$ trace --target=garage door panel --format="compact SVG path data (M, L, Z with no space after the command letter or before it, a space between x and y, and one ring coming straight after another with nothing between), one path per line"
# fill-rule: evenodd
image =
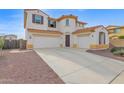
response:
M33 42L34 49L35 48L48 48L55 47L59 47L60 37L34 37Z
M89 37L78 37L78 44L80 48L89 48L90 41Z

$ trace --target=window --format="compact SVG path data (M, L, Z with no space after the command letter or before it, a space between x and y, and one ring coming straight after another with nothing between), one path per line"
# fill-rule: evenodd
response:
M66 26L69 26L69 19L66 19Z
M117 27L114 31L114 33L116 33L120 32L120 29L118 28Z
M54 21L48 20L48 27L52 27L56 28L56 21Z
M43 24L43 16L33 14L32 17L32 22L34 23Z
M84 25L82 24L80 24L80 27L84 27Z
M77 22L77 23L78 28L80 24Z
M82 24L78 22L77 21L77 26L80 27L84 27L84 24Z

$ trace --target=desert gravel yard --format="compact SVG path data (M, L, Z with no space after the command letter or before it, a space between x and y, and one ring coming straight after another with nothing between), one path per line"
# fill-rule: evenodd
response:
M19 84L17 83L22 84L60 84L64 83L52 69L33 51L31 50L5 50L4 52L4 56L2 57L0 57L0 83L5 84L5 83L9 84L7 83L14 84Z

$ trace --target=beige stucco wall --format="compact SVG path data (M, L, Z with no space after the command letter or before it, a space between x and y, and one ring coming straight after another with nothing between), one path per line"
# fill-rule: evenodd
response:
M25 35L27 36L25 36L27 40L27 43L32 44L33 44L34 40L34 37L31 32L30 34L27 29L30 28L34 29L49 30L55 30L60 31L64 34L60 36L59 40L59 42L60 40L59 45L63 45L61 46L65 47L65 37L66 35L70 35L70 47L73 47L75 43L76 44L79 46L79 44L83 44L81 45L85 44L89 46L87 47L88 49L91 44L99 44L99 32L105 32L106 40L106 44L109 44L108 32L103 28L104 27L96 29L96 31L91 33L90 35L86 36L84 36L88 38L83 38L84 44L82 41L81 43L81 39L79 42L79 37L71 34L73 32L80 28L81 29L85 27L77 27L76 24L76 20L72 18L68 18L69 20L69 24L70 22L69 26L67 26L65 25L66 21L66 18L59 21L57 21L56 26L56 28L54 28L48 27L48 15L45 14L40 11L39 12L35 11L27 11L27 24L25 28ZM43 24L38 24L32 23L32 14L36 14L40 15L44 17L44 21ZM49 39L50 40L45 41L51 44L54 44L50 42L54 42L53 41ZM37 42L37 43L42 41L40 40L40 38ZM82 48L84 47L80 47L78 48ZM30 37L32 38L29 38Z
M108 32L104 27L100 27L96 29L95 32L93 32L88 35L86 34L82 35L82 37L77 35L75 38L74 42L76 43L79 48L90 48L91 45L99 45L99 34L100 32L104 32L105 34L105 44L108 45L109 45L109 41Z
M120 32L116 33L114 33L114 29L112 30L107 30L110 32L112 33L109 33L109 36L110 38L114 36L122 36L123 35L124 37L124 28L120 28Z
M30 28L37 29L47 30L48 29L48 25L47 27L48 24L48 21L47 20L48 16L43 13L39 11L40 12L34 11L30 11L28 12L27 10L27 23L26 28ZM32 23L32 14L35 14L40 15L44 17L44 21L43 24L40 24Z
M124 39L114 39L110 40L111 44L116 47L124 47Z

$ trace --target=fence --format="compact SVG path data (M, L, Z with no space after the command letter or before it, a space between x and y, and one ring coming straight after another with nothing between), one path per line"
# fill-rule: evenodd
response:
M22 49L26 49L26 40L25 40L19 39L21 40L5 40L5 41L3 49L18 49L18 48Z

